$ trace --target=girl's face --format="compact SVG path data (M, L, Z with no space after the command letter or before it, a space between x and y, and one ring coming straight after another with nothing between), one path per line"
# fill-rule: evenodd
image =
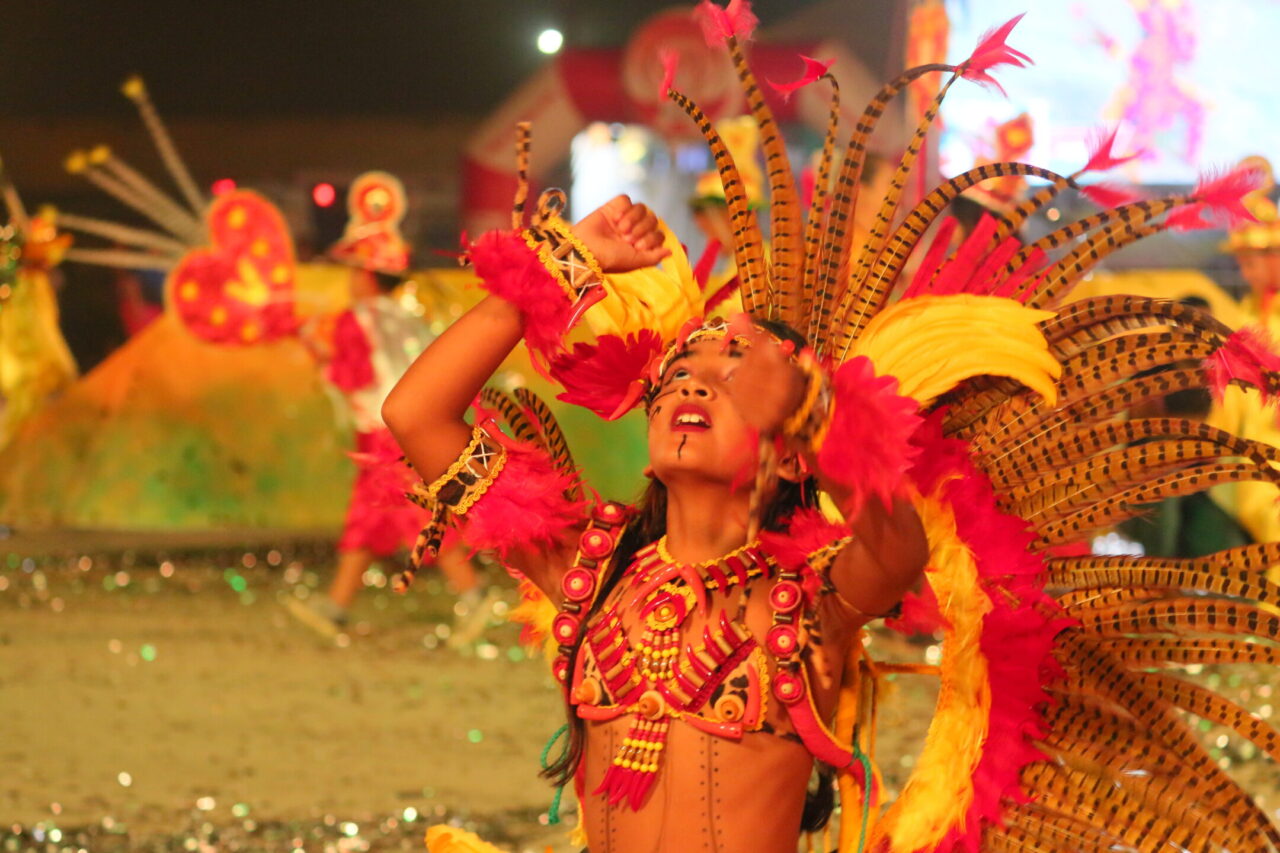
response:
M736 344L725 347L723 339L709 339L695 342L673 358L662 377L648 412L648 443L650 464L656 477L668 486L684 477L733 485L749 484L757 460L756 437L729 397L727 387L743 355L743 350Z

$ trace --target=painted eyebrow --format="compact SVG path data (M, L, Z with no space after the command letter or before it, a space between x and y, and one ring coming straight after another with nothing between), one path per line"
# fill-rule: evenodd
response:
M692 351L686 347L672 357L659 379L658 386L659 391L665 385L668 376L677 364L679 362L692 356ZM745 349L736 343L731 343L726 355L727 357L740 359L744 357L745 353Z
M675 355L674 355L667 365L659 379L658 385L660 389L666 382L668 376L679 361L686 359L692 355L688 349L683 349Z

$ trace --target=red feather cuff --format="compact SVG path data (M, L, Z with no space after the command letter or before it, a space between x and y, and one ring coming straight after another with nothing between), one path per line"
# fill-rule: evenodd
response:
M833 376L834 405L828 430L817 455L818 466L824 475L847 489L848 495L842 508L848 518L856 517L868 497L877 496L887 504L902 491L906 475L920 450L911 444L911 437L922 421L916 413L918 403L897 393L898 381L893 376L876 377L869 357L861 356L842 363Z
M469 254L473 268L482 280L481 286L487 291L512 303L519 309L524 321L524 334L527 344L548 359L562 348L563 335L570 323L572 304L564 291L517 231L492 231L483 235L470 245Z
M560 470L545 452L531 445L506 438L493 430L494 437L504 445L508 453L506 464L485 493L460 520L462 540L475 550L494 550L504 557L511 549L544 549L559 542L567 532L582 523L586 502L570 500L565 493L578 483L575 477Z

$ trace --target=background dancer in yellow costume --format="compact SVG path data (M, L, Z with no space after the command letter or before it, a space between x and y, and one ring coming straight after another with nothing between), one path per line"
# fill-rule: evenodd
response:
M44 210L30 217L9 178L0 171L0 188L10 220L0 235L0 406L0 450L7 445L21 425L52 395L66 387L76 379L78 370L60 330L58 304L50 276L71 242L71 236L58 233L51 213Z
M1153 668L1203 662L1277 663L1280 622L1257 607L1280 593L1259 571L1280 558L1280 545L1249 546L1194 560L1088 556L1088 537L1151 502L1225 482L1277 479L1279 450L1180 418L1125 418L1132 405L1207 380L1280 392L1279 357L1192 307L1155 299L1105 296L1058 308L1077 280L1112 250L1162 229L1204 227L1206 216L1238 218L1256 173L1236 170L1169 199L1134 202L1069 224L1027 247L1010 235L1026 217L1065 189L1113 199L1079 180L1121 162L1105 137L1070 177L1023 164L991 163L952 179L900 216L902 190L941 97L959 79L994 85L991 70L1027 59L1005 43L1017 19L989 33L964 63L914 68L886 86L866 110L833 176L836 104L809 217L803 216L777 128L741 50L755 22L746 3L699 6L710 38L728 45L762 136L770 187L770 258L727 149L697 106L674 88L672 67L662 87L700 126L723 175L746 314L727 322L701 317L705 299L677 243L643 206L620 197L571 227L563 220L564 194L546 192L527 224L520 193L510 230L481 236L468 253L490 296L430 346L388 398L383 416L425 482L414 491L436 513L419 546L429 556L449 518L473 547L493 548L559 611L545 628L569 713L569 746L547 773L576 787L591 851L795 851L799 833L825 824L834 781L841 794L840 851L1270 849L1280 846L1280 831L1200 743L1178 708L1227 725L1278 759L1280 738L1272 727L1195 682ZM611 419L642 403L648 413L651 486L635 506L588 499L555 422L537 398L479 389L521 337L574 401ZM891 803L873 761L878 683L888 673L932 673L942 684L930 731L908 782ZM898 165L864 247L851 243L863 150L888 100L915 78L940 71L946 81ZM1006 174L1035 176L1050 182L1001 223L985 218L953 249L954 222L942 224L912 277L902 267L949 202L977 182ZM900 667L868 656L858 630L903 602L897 626L943 633L938 667ZM427 833L432 850L493 849L446 826ZM596 338L568 346L563 335L581 322ZM461 418L478 392L481 403L472 426ZM923 570L927 585L920 595L906 593ZM812 62L808 82L830 78ZM823 491L839 512L817 509Z
M1264 177L1259 187L1247 195L1244 202L1255 221L1243 223L1230 231L1226 247L1235 257L1248 290L1241 301L1245 322L1272 340L1280 339L1280 304L1275 297L1280 291L1280 216L1272 196L1276 183L1270 162L1261 157L1251 157L1242 162L1241 166L1257 168ZM1276 407L1255 391L1234 387L1227 391L1221 403L1210 416L1209 422L1248 438L1273 445L1280 445L1280 429ZM1259 542L1280 541L1280 490L1268 483L1240 483L1230 487L1224 500L1242 526ZM1272 573L1271 580L1280 580L1280 574Z

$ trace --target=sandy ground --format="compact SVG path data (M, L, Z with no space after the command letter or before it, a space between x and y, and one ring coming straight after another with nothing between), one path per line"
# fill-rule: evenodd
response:
M0 849L53 851L144 850L420 850L424 825L444 819L465 825L514 851L571 851L565 827L544 826L552 792L535 774L541 746L562 721L559 701L542 660L524 657L512 626L491 623L480 643L455 651L444 642L455 601L436 577L422 578L408 596L395 596L383 585L364 591L348 636L324 640L293 621L279 599L323 588L331 558L323 547L303 544L282 554L263 550L166 556L133 554L31 560L0 545L0 721ZM889 786L901 784L924 730L934 693L919 677L903 677L881 716L880 754L903 757L884 766ZM1250 783L1277 788L1275 766L1263 760L1244 769ZM498 614L514 595L504 578ZM893 657L924 652L898 642Z
M155 563L122 568L121 564L5 570L0 598L0 765L0 819L6 824L87 831L96 849L178 849L205 826L244 837L231 846L286 850L297 837L311 850L344 841L343 849L362 849L357 837L377 848L399 849L402 835L418 850L426 817L472 820L497 840L524 842L520 850L563 839L560 829L539 830L537 819L550 803L551 791L535 777L540 747L561 721L560 705L542 661L524 660L510 627L491 629L486 643L460 652L447 649L438 635L452 618L452 599L433 578L405 598L377 588L364 592L349 639L324 640L294 622L277 599L319 583L307 563L249 568L230 558L178 560L169 578ZM405 809L420 817L404 827ZM316 827L330 839L307 838Z

